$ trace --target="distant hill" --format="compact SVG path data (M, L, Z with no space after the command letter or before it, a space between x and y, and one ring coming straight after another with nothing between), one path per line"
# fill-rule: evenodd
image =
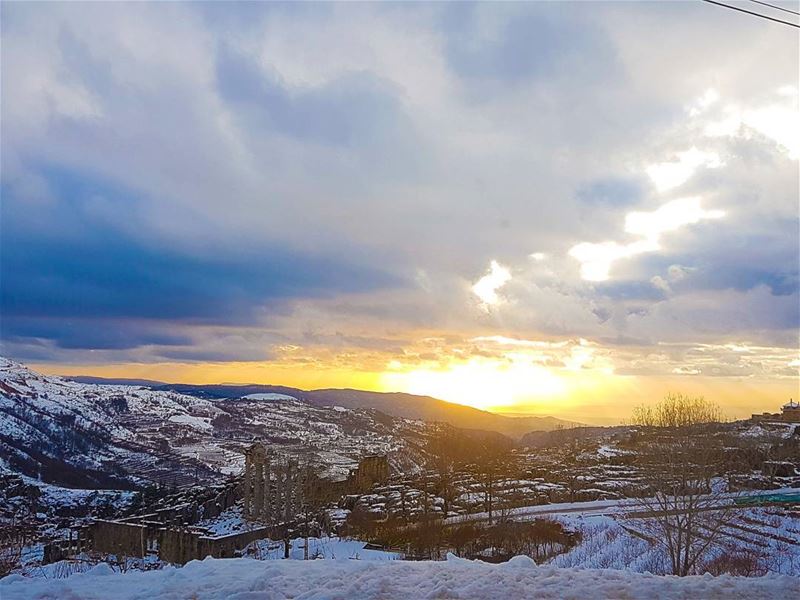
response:
M560 427L567 428L574 427L581 424L550 417L509 417L430 397L397 392L387 393L345 389L323 389L307 392L306 398L313 403L321 405L335 405L351 408L363 407L376 409L391 415L428 421L441 421L463 429L478 429L498 432L516 439L531 431L549 431Z
M346 408L372 408L393 416L428 421L446 422L454 427L498 432L516 439L531 431L549 431L559 428L571 428L581 424L550 417L509 417L430 397L397 392L377 392L349 389L321 389L308 391L285 386L252 384L238 385L214 385L164 384L153 389L182 393L206 399L237 398L260 393L277 393L289 395L318 406L340 406Z
M372 408L393 416L435 422L443 422L462 429L471 429L497 432L517 439L529 432L574 428L583 424L548 416L540 417L506 416L431 397L398 392L378 392L350 389L330 389L304 390L286 386L258 384L219 384L141 383L147 380L104 379L97 377L73 377L72 380L88 383L126 385L144 385L158 391L170 391L210 400L240 398L254 394L275 393L288 395L318 406L340 406L346 408Z
M108 385L124 385L135 386L152 387L164 385L164 382L153 380L129 378L107 378L91 376L78 375L80 376L68 376L62 378L69 381L73 381L78 383Z
M150 483L166 486L182 486L200 482L217 482L242 471L245 448L256 438L265 441L279 453L292 456L313 467L321 476L336 480L344 479L362 456L370 454L386 454L391 468L401 472L417 470L426 463L425 444L433 428L421 422L391 416L376 410L335 409L292 398L301 394L271 395L247 399L223 397L206 398L143 386L81 383L38 373L19 363L0 357L0 480L7 473L23 475L48 483L84 489L131 489ZM490 439L493 446L514 443L500 434L468 431L465 436Z

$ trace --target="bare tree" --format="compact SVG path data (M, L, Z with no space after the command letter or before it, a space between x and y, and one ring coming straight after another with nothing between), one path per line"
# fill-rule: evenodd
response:
M33 526L13 520L0 522L0 577L7 575L17 568L21 566L21 562L23 551L26 545L32 541L35 530Z
M701 396L691 397L687 395L668 393L663 400L653 406L643 405L633 408L633 424L648 427L675 428L703 424L720 422L724 419L719 407Z
M452 503L458 494L454 484L454 479L457 465L460 461L459 448L461 440L450 427L441 427L433 434L428 443L427 448L430 457L428 463L436 475L435 493L443 499L443 517L447 518ZM427 497L428 490L427 477L425 479L424 491Z
M508 457L504 449L487 444L482 450L481 454L477 456L473 467L474 475L480 486L483 496L484 511L488 513L488 522L491 526L496 508L495 504L498 485L503 476L508 474Z
M641 465L652 495L637 500L639 510L628 517L635 520L631 526L666 549L673 575L685 576L694 572L703 565L711 549L721 541L726 526L733 521L735 507L731 495L722 491L721 482L715 483L721 461L720 451L709 438L687 428L678 431L659 434L649 441L641 455Z

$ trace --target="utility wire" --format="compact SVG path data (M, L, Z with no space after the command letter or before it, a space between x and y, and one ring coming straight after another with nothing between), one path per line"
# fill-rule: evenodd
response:
M800 29L800 25L795 23L778 19L759 13L750 11L734 6L715 1L716 0L703 0L701 1L716 5L748 14L793 27Z
M782 7L757 0L748 0L754 3L769 7L778 10L792 14L800 16L800 12L795 11L787 9Z

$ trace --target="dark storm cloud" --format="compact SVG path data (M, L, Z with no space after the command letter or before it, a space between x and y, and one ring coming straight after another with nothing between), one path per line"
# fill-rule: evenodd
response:
M175 346L192 344L192 338L184 334L172 333L161 326L116 320L50 318L46 316L30 317L6 316L0 325L1 336L4 342L13 344L26 342L31 339L50 340L57 348L70 349L126 350L145 345Z
M3 336L45 338L64 348L124 349L146 344L177 345L190 343L189 338L141 328L125 321L132 318L199 323L254 324L261 316L287 311L286 302L301 298L322 298L348 292L360 292L399 285L399 279L373 268L297 251L265 241L254 247L187 252L172 241L152 234L137 236L132 229L108 222L108 212L125 211L135 220L138 193L84 173L50 168L40 170L57 196L56 202L36 203L11 186L3 189L1 308L4 316ZM104 199L102 212L94 210L99 200Z

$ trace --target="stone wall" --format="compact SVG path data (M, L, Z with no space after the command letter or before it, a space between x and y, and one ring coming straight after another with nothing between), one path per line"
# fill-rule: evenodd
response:
M92 525L90 532L91 546L96 551L109 554L113 554L119 557L123 556L143 558L146 554L149 545L148 540L153 534L146 525L135 523L128 523L115 521L99 520Z
M359 463L358 467L348 480L348 492L352 493L369 491L373 485L386 483L389 478L389 464L386 455L374 455L363 458Z
M218 537L208 536L201 533L187 529L170 528L162 530L159 539L159 559L176 564L184 564L192 560L201 560L208 556L216 558L232 558L236 556L237 551L243 550L246 546L254 541L271 537L274 529L267 527L263 527L252 530Z

